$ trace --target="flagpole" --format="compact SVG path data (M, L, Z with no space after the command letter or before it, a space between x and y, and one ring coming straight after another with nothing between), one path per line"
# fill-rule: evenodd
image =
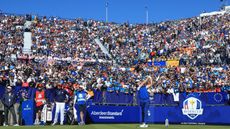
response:
M148 8L149 7L145 6L146 14L146 24L147 26L149 21L149 17L148 14L149 16L148 12Z
M106 23L108 23L108 1L106 1L106 11L105 9L106 13Z

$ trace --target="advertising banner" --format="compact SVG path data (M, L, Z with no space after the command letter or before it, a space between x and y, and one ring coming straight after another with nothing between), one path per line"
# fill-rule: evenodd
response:
M169 121L169 123L186 124L230 124L230 118L229 120L230 110L230 106L207 106L203 108L199 109L186 109L177 106L173 107L150 107L149 120L150 123L164 123L167 118Z
M160 66L158 67L165 66L166 66L166 61L154 61L154 66Z
M149 118L148 118L150 123L164 123L166 119L168 119L170 124L171 123L192 124L230 124L230 119L228 119L228 118L230 114L230 106L206 106L204 102L201 101L198 97L194 96L189 96L182 102L182 106L174 106L162 107L160 106L150 107L149 112Z
M166 62L167 66L179 66L179 61L173 60L168 61Z
M90 121L94 123L139 123L141 120L141 111L139 106L106 106L92 105L87 109L88 113L89 117L90 117Z

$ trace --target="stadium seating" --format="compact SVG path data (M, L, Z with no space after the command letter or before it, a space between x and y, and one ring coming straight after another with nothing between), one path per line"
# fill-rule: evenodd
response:
M133 103L133 95L136 91L137 84L136 80L143 80L145 76L151 74L155 81L153 87L150 92L156 96L166 94L170 96L177 91L180 93L191 93L195 92L202 93L211 92L217 93L222 92L229 93L230 88L229 77L230 49L230 34L229 25L230 15L228 14L209 16L202 18L202 24L197 17L173 21L168 21L155 24L145 25L138 24L134 25L124 24L106 23L93 20L85 20L79 19L71 20L54 17L45 17L31 16L31 25L26 26L26 32L31 33L32 45L29 53L23 53L23 47L28 40L24 40L26 17L3 13L0 16L0 54L2 62L0 63L1 69L0 80L1 86L5 87L7 85L21 87L23 83L29 83L29 88L25 88L31 98L32 92L38 83L42 83L48 91L56 88L56 84L68 85L68 89L74 91L74 84L84 85L86 89L96 89L94 95L94 102L99 103ZM95 42L95 39L99 39L103 49ZM48 98L52 98L52 92L50 92ZM174 103L171 97L169 104ZM19 92L21 88L16 91ZM105 51L110 53L104 53Z

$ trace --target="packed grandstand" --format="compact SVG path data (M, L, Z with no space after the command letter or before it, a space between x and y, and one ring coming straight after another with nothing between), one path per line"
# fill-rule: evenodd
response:
M92 103L107 104L137 104L136 95L138 81L145 79L147 75L151 75L153 79L153 86L149 91L154 100L154 94L168 95L172 95L173 99L168 99L171 101L177 101L175 94L180 93L191 93L189 92L202 93L210 92L217 93L224 92L229 95L230 89L230 74L229 70L230 58L230 14L227 13L172 21L167 21L148 25L123 23L125 24L108 23L92 20L75 19L69 20L56 17L43 17L31 15L24 16L0 13L0 85L1 89L0 97L2 97L6 86L11 86L17 95L17 101L19 103L23 94L29 99L34 99L35 90L39 84L46 88L47 102L53 103L53 92L56 87L61 85L68 93L70 102L75 90L82 86L87 90ZM31 44L28 50L23 49L27 44L25 38L25 33L31 33ZM166 102L162 104L175 104L170 102ZM225 104L229 101L226 99Z

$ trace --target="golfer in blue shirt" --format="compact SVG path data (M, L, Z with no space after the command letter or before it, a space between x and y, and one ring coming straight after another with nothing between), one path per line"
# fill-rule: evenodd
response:
M149 89L152 85L152 77L150 76L148 76L143 82L139 83L139 88L138 86L139 93L138 91L139 95L139 99L142 112L143 115L141 116L143 116L142 119L143 124L140 125L141 128L146 128L148 127L147 123L148 113L150 100L148 91L148 87Z

